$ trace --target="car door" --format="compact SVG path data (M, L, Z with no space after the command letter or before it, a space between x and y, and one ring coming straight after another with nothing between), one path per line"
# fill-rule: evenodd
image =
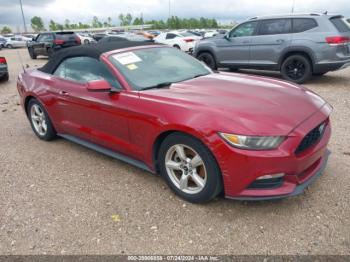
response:
M37 55L47 55L47 46L52 44L53 39L54 39L52 34L50 33L45 33L38 35L38 36L33 44L33 47Z
M54 74L54 90L51 90L56 94L58 101L55 109L62 130L67 134L81 139L86 140L107 148L126 154L130 154L129 140L129 136L127 107L129 100L138 99L137 94L131 96L122 91L118 82L103 63L97 60L89 57L76 57L65 60L57 69ZM87 90L87 81L106 79L117 92L92 92Z
M226 66L244 66L249 64L250 52L250 45L252 36L256 33L258 22L256 21L249 21L238 26L232 30L223 38L217 41L218 52L217 53L217 59L221 65Z
M290 46L292 39L292 21L289 17L284 19L273 19L261 20L257 34L251 38L250 59L250 65L253 67L258 67L262 66L269 69L275 69L278 65L279 60L284 50Z

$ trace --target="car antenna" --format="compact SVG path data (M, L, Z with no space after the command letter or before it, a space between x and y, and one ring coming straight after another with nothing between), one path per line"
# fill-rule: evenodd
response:
M17 54L19 58L19 60L21 64L23 71L24 73L28 67L29 69L29 65L27 63L26 66L24 66L22 57L19 51L17 49Z

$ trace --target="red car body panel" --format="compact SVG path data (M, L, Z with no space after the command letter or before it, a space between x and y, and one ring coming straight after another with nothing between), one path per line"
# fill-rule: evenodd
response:
M28 70L19 76L17 87L24 107L28 97L35 97L44 105L58 134L68 134L120 153L142 162L152 171L156 173L156 163L153 155L157 139L167 132L178 131L192 135L203 142L213 154L222 172L225 195L232 198L256 198L284 196L292 194L298 187L315 175L326 161L327 155L327 146L331 133L329 118L332 109L323 99L303 87L273 79L239 74L220 73L206 76L174 84L168 89L158 89L141 92L132 90L119 71L111 65L107 57L114 52L102 54L101 60L108 65L124 89L120 92L91 92L87 90L86 85L66 80L35 70ZM287 136L286 140L275 150L256 151L244 150L232 147L219 136L217 132L263 136ZM315 145L299 155L295 154L296 149L307 133L324 121L327 121L326 130L321 140ZM283 184L279 188L258 190L246 188L262 175L281 173L286 173ZM117 52L128 51L136 48L128 48Z

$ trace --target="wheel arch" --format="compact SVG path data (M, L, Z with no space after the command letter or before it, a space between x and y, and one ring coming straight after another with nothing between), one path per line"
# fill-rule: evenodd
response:
M280 59L278 64L279 66L279 70L281 70L282 65L285 60L286 59L291 56L294 55L301 55L305 57L309 60L311 65L312 71L314 70L315 58L314 54L313 54L312 50L308 50L307 48L297 48L295 49L289 49L283 53Z
M159 156L158 155L160 147L164 140L170 135L175 133L179 133L193 138L199 141L207 148L214 158L218 165L219 166L218 162L215 156L210 147L210 144L208 140L202 135L195 130L186 129L178 128L171 128L167 130L164 130L157 135L153 143L152 148L152 158L153 166L154 170L158 173L159 171L158 160Z

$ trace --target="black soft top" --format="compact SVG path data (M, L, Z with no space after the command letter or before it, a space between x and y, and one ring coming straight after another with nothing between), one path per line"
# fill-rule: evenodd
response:
M101 54L111 51L125 48L141 46L154 45L154 43L147 42L125 41L119 42L107 42L88 45L84 45L66 48L61 50L54 54L52 58L42 67L37 70L50 74L53 74L54 72L61 63L63 61L68 58L85 56L93 58L98 59L100 58Z

